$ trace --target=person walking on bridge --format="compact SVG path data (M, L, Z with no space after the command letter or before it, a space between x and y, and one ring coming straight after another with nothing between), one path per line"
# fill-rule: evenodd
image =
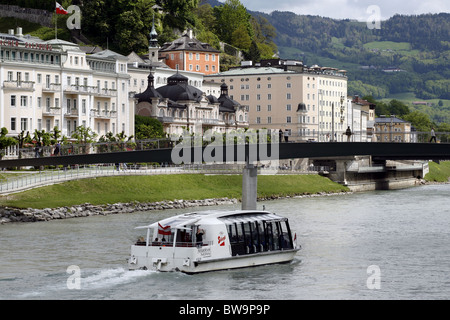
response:
M350 142L350 140L352 133L349 125L345 133L346 136L347 134L347 142Z
M436 142L437 144L436 135L433 127L431 130L431 137L429 142L431 143L434 139L435 144Z

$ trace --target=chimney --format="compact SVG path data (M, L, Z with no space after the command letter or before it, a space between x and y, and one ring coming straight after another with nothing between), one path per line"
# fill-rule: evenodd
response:
M9 35L14 35L14 29L9 29L8 32Z
M22 31L22 27L17 27L16 31L16 35L19 37L23 37Z

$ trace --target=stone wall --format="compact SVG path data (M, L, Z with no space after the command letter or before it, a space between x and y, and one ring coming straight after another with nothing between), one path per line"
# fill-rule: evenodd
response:
M48 11L39 9L23 8L13 5L5 5L1 4L0 7L0 17L11 17L25 20L30 22L37 23L43 25L47 27L54 27L52 20L52 13ZM0 30L0 32L6 33L8 30ZM15 26L11 26L11 29L15 29Z
M86 217L100 215L106 215L124 213L131 213L141 211L161 210L170 209L180 209L193 207L226 205L238 203L236 199L221 198L219 199L192 200L182 200L166 201L150 203L120 203L104 205L93 205L88 203L80 205L50 209L21 209L4 207L0 209L0 224L19 222L32 222L49 221L57 219L65 219L81 217Z

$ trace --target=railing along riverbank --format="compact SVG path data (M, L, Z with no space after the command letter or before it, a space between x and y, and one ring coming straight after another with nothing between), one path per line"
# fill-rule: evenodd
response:
M7 178L0 182L0 194L8 194L20 192L48 185L87 178L118 176L147 175L186 174L208 174L213 175L236 174L242 174L243 165L223 165L209 166L199 165L167 166L137 165L115 164L98 165L74 166L63 168L40 170L42 171L11 171L4 174L15 173L14 177ZM285 167L265 167L258 167L258 174L264 175L277 174L314 174L329 170L325 167L307 167L298 169L294 169Z

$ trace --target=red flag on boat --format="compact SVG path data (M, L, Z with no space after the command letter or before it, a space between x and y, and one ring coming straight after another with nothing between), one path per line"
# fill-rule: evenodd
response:
M164 228L159 222L158 225L158 234L167 235L171 235L171 233L170 226L166 226Z
M56 3L56 14L58 14L67 15L68 13L68 11L64 9L62 5L57 2Z

